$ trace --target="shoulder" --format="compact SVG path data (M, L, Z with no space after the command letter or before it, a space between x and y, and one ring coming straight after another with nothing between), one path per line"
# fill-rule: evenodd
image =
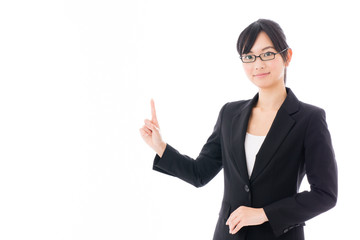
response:
M305 114L307 116L317 116L315 115L320 116L325 115L325 110L322 108L318 106L313 105L308 103L305 103L301 101L299 101L300 109L299 108L301 114Z
M291 90L290 88L287 88L288 93L288 97L284 104L286 109L290 114L295 113L295 115L306 116L306 117L319 114L321 115L325 114L325 112L323 108L307 103L304 102L299 100Z
M225 121L229 121L228 120L233 118L236 115L242 111L243 111L244 108L250 104L250 100L240 100L238 101L228 102L223 105L220 111L218 118L220 120L225 119Z
M246 106L248 106L251 100L241 100L237 101L227 102L227 103L223 105L222 110L224 113L225 114L235 114L242 111Z
M304 129L307 134L317 132L322 130L320 129L327 129L326 116L325 110L323 108L310 104L299 101L299 111L294 116L298 123L302 125Z

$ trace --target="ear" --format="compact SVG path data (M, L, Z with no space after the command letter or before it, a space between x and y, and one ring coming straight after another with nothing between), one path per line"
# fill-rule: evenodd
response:
M288 67L291 61L292 57L292 53L293 53L291 48L290 47L287 51L287 61L285 62L285 66Z

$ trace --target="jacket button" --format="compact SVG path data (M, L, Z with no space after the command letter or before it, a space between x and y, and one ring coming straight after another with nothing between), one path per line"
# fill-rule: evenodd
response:
M244 188L245 191L248 192L251 190L249 188L248 185L245 185Z

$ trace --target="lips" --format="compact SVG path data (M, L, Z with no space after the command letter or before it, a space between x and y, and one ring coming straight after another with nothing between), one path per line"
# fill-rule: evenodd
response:
M270 74L270 72L266 73L262 73L254 75L254 77L264 77Z

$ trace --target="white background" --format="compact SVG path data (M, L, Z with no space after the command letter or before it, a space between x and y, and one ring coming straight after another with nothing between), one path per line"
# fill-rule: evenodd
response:
M109 1L74 0L60 1L13 1L0 2L0 239L74 239L78 240L109 239L211 239L217 219L223 192L223 172L205 187L198 189L177 179L152 171L153 151L142 141L138 129L143 126L143 118L150 118L150 99L154 97L164 140L182 152L195 158L211 133L221 106L229 101L252 98L258 90L246 79L235 47L239 33L252 22L260 18L270 18L280 23L293 50L293 59L288 71L288 83L299 99L325 109L339 168L339 198L337 207L309 221L305 228L307 239L337 239L356 236L359 197L358 190L360 160L358 155L359 135L359 61L358 4L354 1L225 1L197 0L171 1L167 0Z

